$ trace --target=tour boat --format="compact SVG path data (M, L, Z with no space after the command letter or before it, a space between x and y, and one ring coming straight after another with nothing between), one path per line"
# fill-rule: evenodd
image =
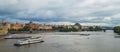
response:
M41 42L44 42L42 38L40 37L31 37L33 38L28 38L21 40L19 40L15 43L13 44L16 46L20 46L30 44Z
M31 38L31 36L23 35L8 35L10 36L5 36L4 39L20 39Z

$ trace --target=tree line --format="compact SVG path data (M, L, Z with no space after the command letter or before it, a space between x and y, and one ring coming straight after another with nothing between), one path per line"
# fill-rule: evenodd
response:
M120 26L117 26L113 28L114 32L120 34Z

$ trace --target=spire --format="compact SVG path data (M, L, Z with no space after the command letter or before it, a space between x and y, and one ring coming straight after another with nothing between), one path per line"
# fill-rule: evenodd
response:
M31 24L32 22L33 21L28 22Z
M17 24L18 24L17 20L16 23Z

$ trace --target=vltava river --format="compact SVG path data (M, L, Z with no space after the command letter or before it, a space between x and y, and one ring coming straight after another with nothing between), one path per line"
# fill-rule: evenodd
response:
M45 42L41 43L37 43L23 46L17 47L12 45L18 40L14 39L0 40L0 52L120 52L120 38L114 38L114 37L116 34L111 31L107 31L105 32L57 32L45 33L35 34L32 36L42 36L42 37ZM81 33L88 33L91 35L89 36L82 36L78 35Z

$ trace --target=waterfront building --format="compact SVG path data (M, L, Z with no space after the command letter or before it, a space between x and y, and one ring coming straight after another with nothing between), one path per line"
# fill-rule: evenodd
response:
M8 33L8 29L10 29L10 24L6 22L0 22L0 35L6 35Z
M40 24L34 23L33 24L31 20L30 22L24 25L30 29L33 29L38 30L42 29L42 25Z
M72 28L72 25L63 25L63 28L69 29Z
M43 29L48 30L52 30L52 25L44 24Z
M11 28L10 29L18 30L23 28L25 26L22 24L15 23L17 24L11 24Z
M74 26L74 28L79 29L81 29L81 27L80 23L75 23Z
M82 31L83 30L85 30L89 29L89 26L81 26Z

